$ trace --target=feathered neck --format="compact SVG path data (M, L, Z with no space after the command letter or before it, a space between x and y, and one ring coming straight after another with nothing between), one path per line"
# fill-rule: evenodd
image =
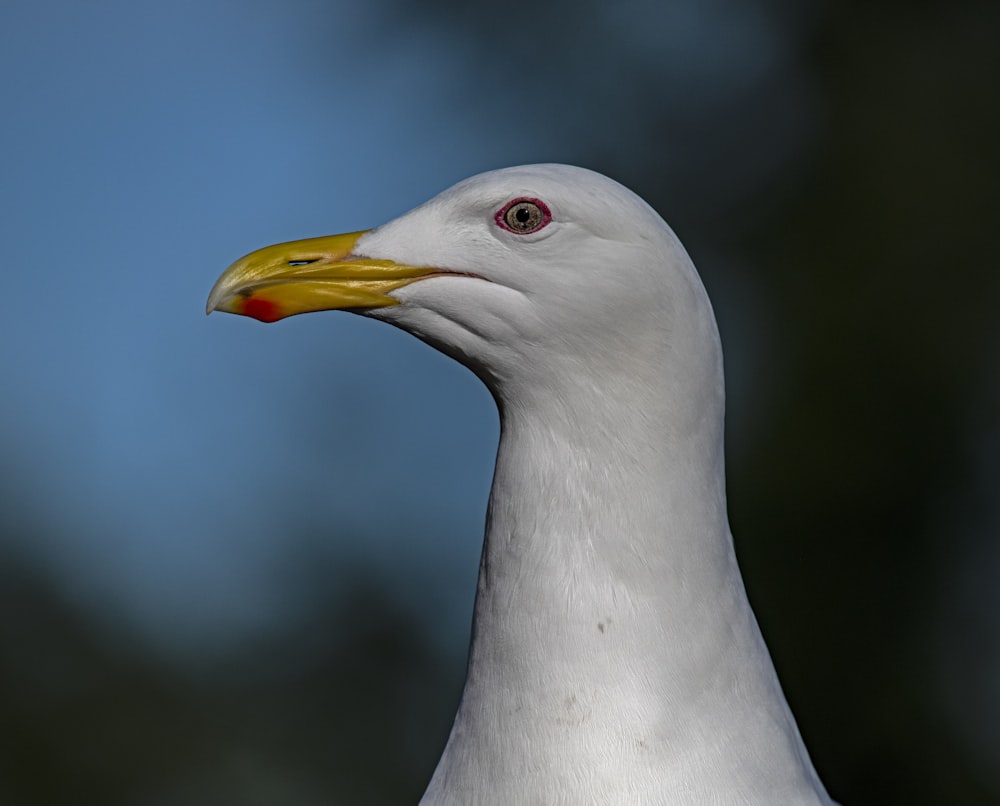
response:
M706 360L678 370L664 354L659 373L637 372L626 366L613 384L575 373L546 372L527 388L501 390L501 437L480 571L467 682L450 739L423 803L741 802L828 803L786 704L749 605L735 559L726 515L722 435L723 401L721 355L715 337ZM699 379L676 377L677 371L696 371Z

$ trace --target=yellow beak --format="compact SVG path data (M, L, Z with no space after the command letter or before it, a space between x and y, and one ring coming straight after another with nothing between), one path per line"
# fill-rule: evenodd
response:
M269 246L248 254L234 263L219 277L208 298L206 313L216 310L248 316L264 322L272 322L293 315L314 311L336 309L368 309L399 304L388 293L424 277L448 273L434 268L418 267L353 256L352 251L356 242L366 231L301 240Z

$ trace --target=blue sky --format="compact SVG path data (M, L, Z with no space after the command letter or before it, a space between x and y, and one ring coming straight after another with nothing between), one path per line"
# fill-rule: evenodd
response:
M328 551L400 574L405 566L445 575L439 606L460 621L468 616L497 427L491 400L471 375L401 332L347 314L303 317L269 327L232 317L204 315L204 300L218 273L241 254L268 242L372 226L389 219L464 176L502 163L547 158L504 138L474 137L439 95L448 85L447 65L402 35L378 45L378 27L359 3L339 11L343 37L326 51L309 3L107 3L93 5L26 3L5 6L0 33L2 72L3 238L6 302L0 341L0 443L4 483L49 538L3 537L53 569L80 601L125 614L151 639L168 645L220 640L279 618L289 594L275 569L289 542L317 521L330 524Z

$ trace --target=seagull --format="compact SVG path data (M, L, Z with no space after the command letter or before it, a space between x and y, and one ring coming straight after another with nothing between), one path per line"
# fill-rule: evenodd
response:
M479 572L466 681L453 728L421 804L833 804L810 760L746 595L728 523L724 471L724 387L721 343L709 297L685 249L664 220L636 194L601 174L568 165L546 164L495 170L466 179L402 216L374 229L265 247L237 261L218 278L206 307L270 322L310 311L341 309L395 325L470 368L487 385L499 409L501 431Z

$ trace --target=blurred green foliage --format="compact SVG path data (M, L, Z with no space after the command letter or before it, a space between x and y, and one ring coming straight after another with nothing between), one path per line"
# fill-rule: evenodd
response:
M359 577L334 599L315 598L302 620L289 631L219 658L209 665L172 666L121 631L90 622L42 577L8 556L0 573L0 801L7 806L80 804L129 805L415 803L443 747L461 687L461 666L435 654L415 617L391 606L392 597L369 578ZM322 568L331 579L352 576L347 568Z

